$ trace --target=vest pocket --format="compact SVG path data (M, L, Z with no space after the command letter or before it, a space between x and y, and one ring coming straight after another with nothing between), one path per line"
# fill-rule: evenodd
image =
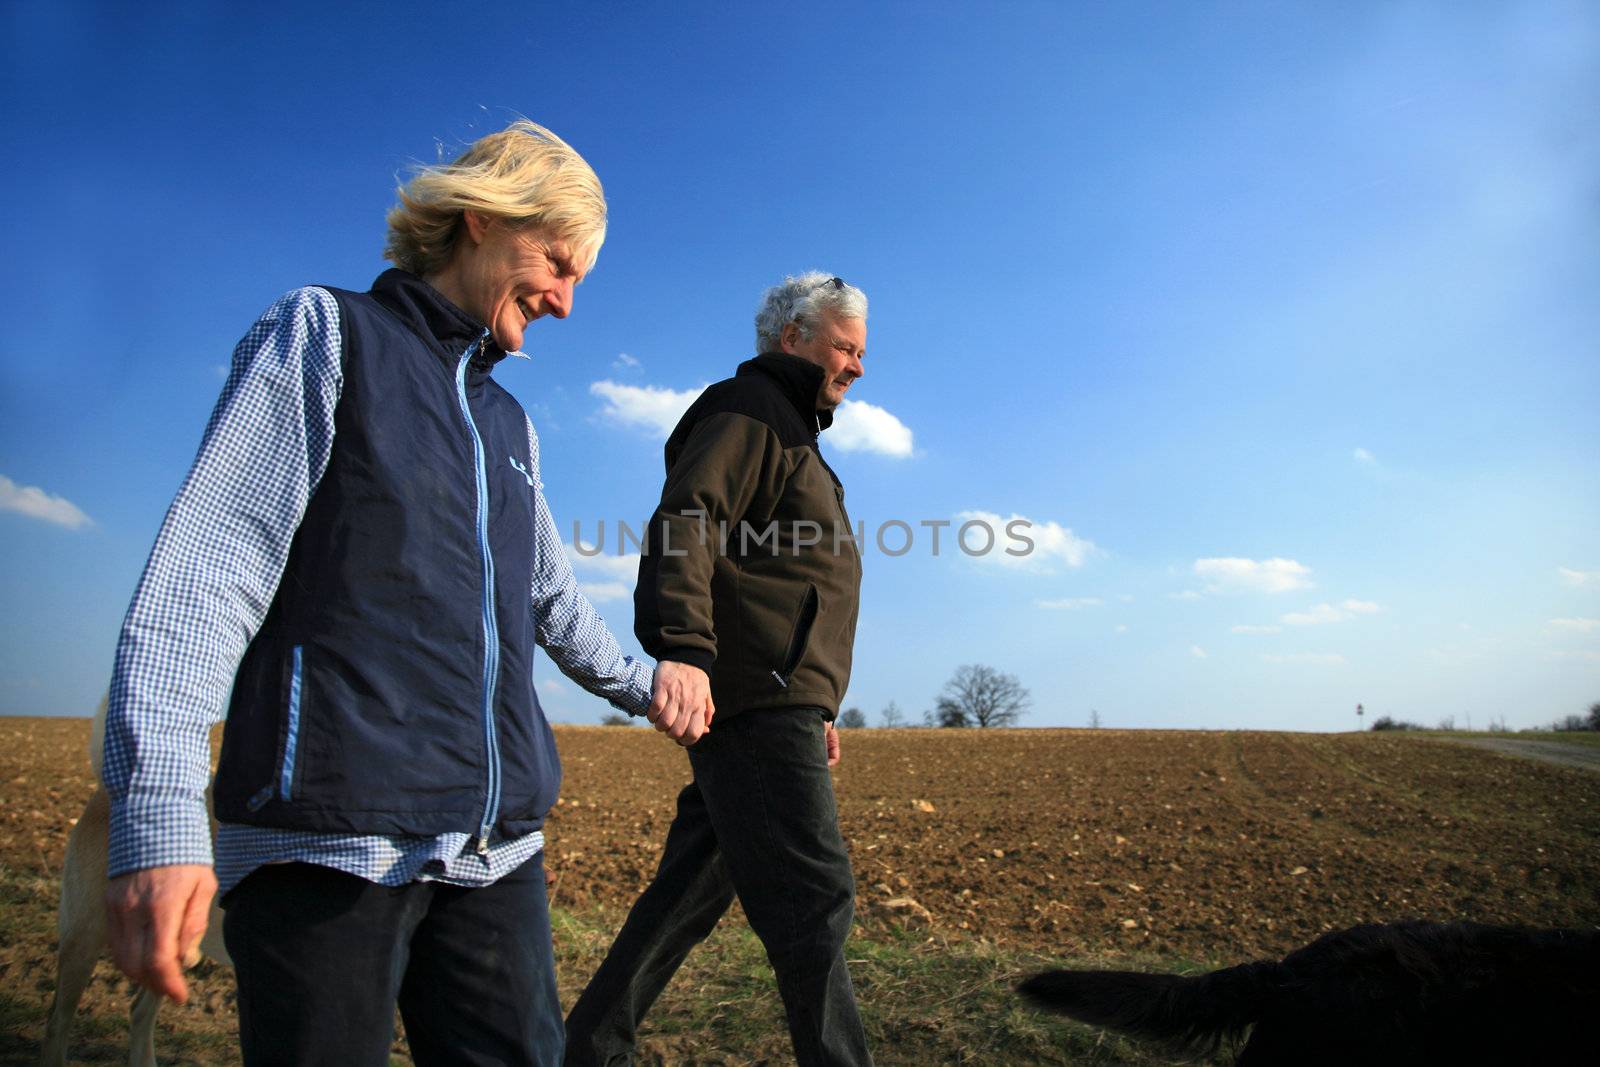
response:
M278 794L281 800L288 801L292 799L292 790L301 718L302 670L303 646L296 645L291 649L291 668L287 695L286 734L278 786Z
M804 655L820 606L818 590L814 584L807 582L792 628L781 669L772 673L782 687L787 688Z

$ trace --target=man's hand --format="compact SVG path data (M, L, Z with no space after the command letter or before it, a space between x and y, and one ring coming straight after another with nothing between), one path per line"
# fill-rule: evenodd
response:
M106 893L109 944L114 963L135 982L180 1004L185 1002L189 991L183 976L184 966L197 960L199 942L205 933L211 901L218 885L212 867L201 865L177 865L140 870L109 881Z
M660 661L654 673L652 699L646 717L661 731L684 747L693 746L709 729L714 713L708 674L697 667L674 661Z
M834 767L840 762L841 754L840 742L838 730L833 722L826 722L824 739L827 756L827 765L830 769Z

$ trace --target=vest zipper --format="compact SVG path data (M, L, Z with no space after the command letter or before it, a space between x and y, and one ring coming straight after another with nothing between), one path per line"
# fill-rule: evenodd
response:
M281 799L287 801L292 800L292 789L301 719L302 665L303 646L295 645L291 652L291 674L287 707L287 730L278 791Z
M486 329L478 340L468 347L459 361L456 373L457 398L473 443L477 502L476 526L482 563L483 583L482 621L485 644L483 678L482 712L488 761L485 808L477 835L476 850L482 856L489 851L489 836L497 816L500 797L501 771L494 714L494 701L499 665L499 640L494 598L494 568L488 528L489 507L487 474L482 440L471 414L466 391L466 374L470 361L490 336Z

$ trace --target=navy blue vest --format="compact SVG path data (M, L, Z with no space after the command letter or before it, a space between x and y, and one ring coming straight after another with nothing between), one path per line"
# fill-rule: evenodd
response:
M223 821L315 831L424 835L455 831L496 840L536 830L556 797L561 776L557 750L531 683L535 630L530 603L534 546L534 498L525 415L515 400L489 376L502 354L479 325L416 276L390 269L364 294L335 290L343 340L343 379L331 457L293 541L285 573L261 629L250 643L236 677L215 789L216 815Z

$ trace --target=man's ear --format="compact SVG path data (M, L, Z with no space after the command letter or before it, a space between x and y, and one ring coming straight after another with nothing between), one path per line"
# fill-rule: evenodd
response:
M786 323L780 332L780 347L783 352L790 354L795 354L795 348L802 339L800 327L794 322Z

